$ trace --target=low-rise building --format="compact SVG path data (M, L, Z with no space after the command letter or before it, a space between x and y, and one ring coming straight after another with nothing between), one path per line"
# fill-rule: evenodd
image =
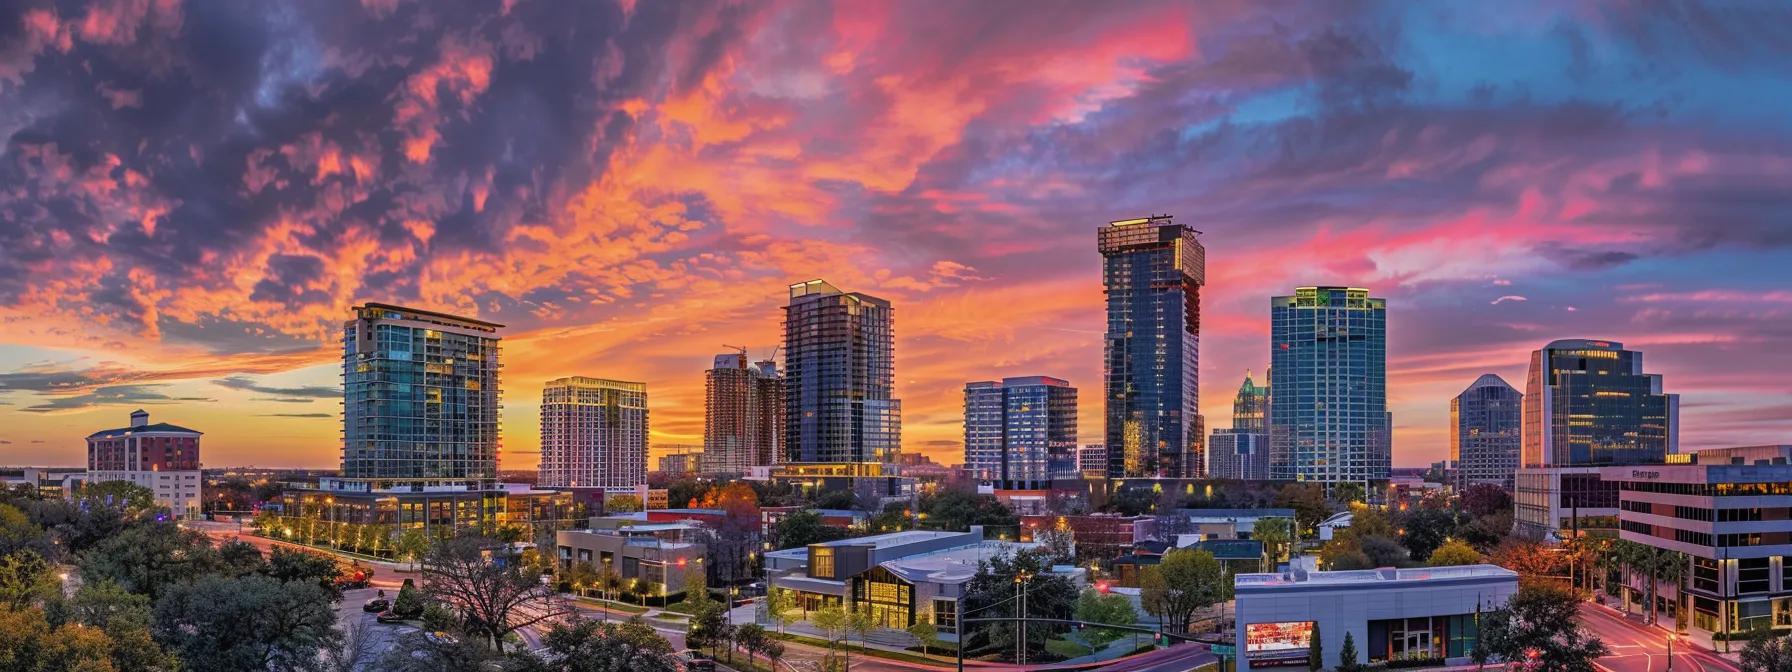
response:
M1111 560L1127 553L1138 543L1152 539L1156 534L1156 518L1152 516L1124 516L1117 514L1091 514L1087 515L1021 515L1021 542L1034 541L1034 534L1042 530L1065 529L1070 531L1075 542L1077 557L1081 560Z
M692 572L703 572L706 546L696 541L699 533L697 526L687 523L641 523L619 525L610 529L564 530L556 532L556 560L561 571L570 568L576 563L588 563L601 572L606 568L616 572L624 582L634 582L649 595L664 598L682 593L686 578Z
M1400 661L1434 661L1439 664L1465 663L1476 642L1478 615L1503 606L1518 590L1518 574L1490 564L1453 567L1320 572L1297 569L1283 573L1238 574L1234 579L1237 631L1238 671L1296 662L1304 666L1317 625L1322 659L1329 666L1337 662L1347 632L1355 644L1360 664Z
M857 529L866 526L872 514L868 512L846 509L818 509L796 506L780 506L760 508L761 520L761 534L769 538L775 527L791 514L801 511L809 511L817 514L823 525L843 529Z
M1670 623L1683 608L1691 618L1680 619L1699 638L1727 640L1729 635L1764 628L1785 632L1792 629L1792 444L1705 450L1668 457L1672 464L1607 467L1601 470L1602 480L1618 489L1619 538L1674 553L1684 561L1684 595L1678 582L1662 582L1655 587L1657 619ZM1631 577L1623 583L1621 604L1647 613L1649 594L1647 578Z
M1580 519L1579 527L1603 524L1589 519L1612 520L1618 515L1618 493L1616 484L1603 482L1601 478L1602 468L1594 466L1520 468L1516 473L1514 494L1515 512L1514 533L1528 538L1546 541L1557 541L1569 535L1565 531L1577 527L1575 518Z
M795 611L806 621L812 612L834 605L867 612L879 628L900 631L914 624L917 618L927 617L939 628L942 640L956 641L955 631L964 585L976 574L979 564L995 557L1015 553L1038 545L985 540L981 526L972 526L970 532L908 531L829 542L765 553L764 559L768 583L773 588L792 591ZM1061 571L1080 584L1086 582L1082 569L1065 567Z
M40 496L47 499L64 498L87 480L87 470L79 467L16 467L0 469L0 485L8 489L22 486L30 488Z
M1292 524L1295 516L1293 509L1275 508L1227 509L1184 509L1179 512L1189 520L1190 528L1186 532L1200 535L1201 540L1218 539L1250 539L1258 521L1270 518L1285 518Z

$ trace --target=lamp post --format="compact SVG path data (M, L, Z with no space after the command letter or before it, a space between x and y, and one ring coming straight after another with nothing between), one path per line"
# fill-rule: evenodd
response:
M1674 659L1673 658L1673 646L1676 638L1675 634L1670 633L1667 637L1667 663L1666 668L1667 672L1672 672Z

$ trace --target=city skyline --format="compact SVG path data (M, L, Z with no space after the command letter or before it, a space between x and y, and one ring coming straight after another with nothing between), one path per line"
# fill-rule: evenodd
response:
M0 183L19 186L0 195L0 449L12 463L79 464L85 435L139 406L172 423L205 428L207 465L337 467L341 453L341 321L351 305L384 301L506 324L501 468L534 467L542 383L576 373L648 383L654 443L702 443L704 365L726 343L768 353L778 342L786 285L819 276L900 306L894 396L903 400L903 448L949 463L961 452L962 382L1050 371L1086 391L1102 385L1101 261L1089 241L1103 221L1169 211L1208 246L1200 360L1203 416L1224 417L1239 373L1269 366L1267 298L1305 284L1367 287L1388 301L1388 387L1395 465L1421 466L1448 455L1448 399L1483 373L1523 381L1530 352L1558 339L1611 339L1643 353L1682 401L1680 449L1782 442L1792 423L1781 372L1792 370L1792 299L1783 286L1792 127L1759 101L1792 96L1792 79L1728 34L1785 29L1792 17L1555 8L1384 5L1380 12L1134 3L1095 15L1062 9L1023 12L995 3L817 17L778 3L732 10L649 5L506 13L405 6L342 22L305 8L253 17L215 6L166 17L97 3L84 15L36 14L17 50L0 53ZM1079 442L1102 443L1102 405L1089 398L1079 408Z

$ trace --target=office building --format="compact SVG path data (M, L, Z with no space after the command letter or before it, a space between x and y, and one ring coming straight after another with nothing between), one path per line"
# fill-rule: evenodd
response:
M1495 374L1487 374L1480 377L1468 388L1451 400L1450 468L1445 469L1452 477L1451 482L1460 492L1472 485L1484 483L1498 485L1511 492L1520 457L1523 395Z
M845 608L849 613L867 613L877 631L874 637L910 644L915 643L902 632L923 617L937 626L942 640L953 642L965 586L977 572L980 563L1038 545L985 540L982 526L972 526L968 532L927 531L915 530L841 540L765 553L764 560L768 585L791 591L794 604L787 615L798 620L792 627L799 631L813 628L808 622L814 612L829 607ZM1085 569L1059 566L1053 569L1079 586L1086 581ZM761 623L770 627L766 612L759 611Z
M1537 539L1560 539L1577 509L1582 520L1598 524L1616 515L1617 497L1615 486L1600 483L1600 467L1660 463L1677 450L1678 395L1663 393L1662 376L1643 372L1642 353L1624 349L1621 342L1565 338L1533 352L1523 400L1521 466L1515 477L1516 531Z
M1154 477L1165 478L1197 478L1206 467L1201 452L1205 439L1198 407L1198 354L1200 323L1200 291L1205 282L1205 251L1194 229L1177 224L1168 215L1116 221L1098 229L1098 248L1103 257L1107 317L1104 358L1105 441L1108 451L1108 476L1112 478Z
M1621 342L1567 338L1533 352L1523 402L1523 467L1594 466L1659 463L1669 454L1677 452L1678 395L1663 393L1661 375L1644 373L1642 353L1624 349Z
M785 313L785 454L788 462L814 464L886 464L895 462L900 444L900 402L893 398L893 311L888 301L860 293L845 293L820 279L791 285Z
M683 594L689 574L703 572L707 546L699 541L702 537L701 526L684 522L628 522L601 529L560 530L556 532L556 559L560 569L565 570L576 564L587 564L601 573L607 570L614 572L627 584L645 587L646 594L663 598Z
M1270 455L1267 422L1270 387L1256 385L1248 372L1234 400L1231 429L1213 431L1208 443L1208 476L1212 478L1245 480L1265 480L1270 478Z
M87 437L87 482L127 481L151 490L156 505L167 507L175 518L196 518L201 512L200 432L168 423L149 423L149 413L140 409L130 414L130 425L96 432Z
M1099 479L1106 477L1107 469L1107 452L1104 444L1085 444L1078 449L1078 459L1080 472L1084 478Z
M1052 480L1080 477L1076 451L1077 425L1077 390L1065 380L1041 376L1031 376L967 383L964 392L965 405L964 426L966 468L980 480L1005 490L1033 490L1049 488Z
M705 391L705 422L702 472L711 475L739 475L747 473L749 467L775 465L783 449L782 430L785 419L783 409L783 382L773 361L762 361L749 364L746 353L716 355L712 368L706 372Z
M1327 483L1362 483L1369 492L1371 482L1388 480L1391 463L1391 417L1388 412L1386 389L1386 301L1369 295L1368 289L1336 287L1299 287L1293 295L1271 299L1270 440L1272 479Z
M670 446L670 452L659 457L658 461L659 471L672 475L683 475L696 474L701 472L704 454L697 446L679 445Z
M645 483L648 433L647 393L644 383L582 377L569 377L549 381L545 386L541 408L541 457L538 484L544 487L631 487Z
M355 318L344 325L344 444L341 476L350 479L490 483L496 479L499 438L499 330L503 325L458 316L379 303L355 307Z
M1518 574L1502 567L1484 564L1449 567L1320 572L1298 567L1282 573L1239 574L1235 576L1237 671L1291 664L1305 665L1314 634L1320 638L1320 658L1328 669L1338 661L1347 633L1351 638L1361 665L1400 663L1409 666L1437 667L1468 664L1476 644L1480 615L1504 606L1518 591Z
M1635 571L1617 586L1618 597L1611 605L1636 613L1654 613L1658 623L1685 623L1696 640L1708 647L1717 639L1720 648L1754 630L1783 629L1792 623L1792 445L1772 445L1703 450L1669 457L1671 464L1601 467L1601 478L1618 489L1620 538L1665 551L1682 566L1683 581L1661 581L1650 591L1647 578ZM1658 602L1651 609L1651 592Z

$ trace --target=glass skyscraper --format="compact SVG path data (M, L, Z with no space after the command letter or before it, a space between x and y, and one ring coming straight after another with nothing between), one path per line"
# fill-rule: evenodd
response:
M1248 371L1247 375L1234 399L1232 422L1232 428L1214 430L1208 443L1208 477L1247 480L1264 480L1270 478L1269 442L1267 422L1270 387L1255 384Z
M785 449L787 461L794 463L861 464L894 464L900 445L900 402L893 398L893 309L888 301L860 293L845 293L820 279L790 285L789 302L785 309Z
M1623 349L1621 342L1570 338L1556 341L1533 353L1523 403L1523 466L1528 467L1596 466L1661 463L1667 454L1677 452L1678 395L1663 393L1661 375L1643 373L1642 353Z
M1492 483L1511 491L1514 484L1514 475L1518 466L1521 442L1522 395L1497 375L1487 374L1480 377L1468 388L1451 400L1450 407L1451 416L1450 457L1455 466L1454 484L1458 491L1479 483Z
M965 467L980 480L994 483L998 489L1047 489L1053 479L1076 479L1080 477L1077 448L1077 390L1065 380L1039 376L967 383L965 390Z
M1198 362L1200 290L1204 283L1205 251L1194 229L1178 224L1169 215L1113 221L1098 230L1098 248L1103 257L1107 318L1104 359L1105 381L1105 443L1108 453L1109 478L1146 477L1188 478L1200 476L1205 466L1201 451L1204 444L1198 406Z
M447 314L377 303L355 307L355 318L345 323L343 346L344 411L342 477L352 479L459 481L491 483L496 480L499 439L499 324Z
M645 483L649 428L646 385L642 383L583 377L568 377L549 381L544 388L541 409L541 455L537 484L546 487L626 487Z
M1391 421L1386 402L1386 300L1369 296L1368 289L1337 287L1300 287L1291 295L1271 298L1270 440L1272 478L1330 483L1387 481L1391 466Z

